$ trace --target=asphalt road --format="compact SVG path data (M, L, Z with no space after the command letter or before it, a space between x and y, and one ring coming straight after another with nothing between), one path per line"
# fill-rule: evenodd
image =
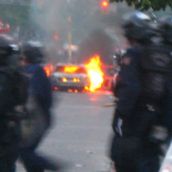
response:
M52 157L56 162L61 161L67 164L67 168L62 171L67 172L109 172L110 161L107 155L109 146L109 141L111 133L111 124L113 111L113 107L107 105L112 102L112 97L107 93L98 93L94 94L80 93L57 93L57 91L54 95L54 105L52 109L53 117L53 124L52 128L43 141L38 150L40 152L47 155ZM17 167L17 172L24 172L23 168L20 162L18 162Z

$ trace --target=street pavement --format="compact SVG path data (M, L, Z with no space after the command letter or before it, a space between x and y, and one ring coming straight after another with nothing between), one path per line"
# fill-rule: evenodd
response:
M39 148L38 151L53 158L55 162L62 162L67 167L61 172L109 172L110 165L110 161L108 155L109 142L111 134L111 127L113 110L113 106L110 105L113 100L112 96L108 92L90 93L74 93L54 92L54 104L52 110L53 115L52 128L44 139ZM24 172L22 164L18 160L17 167L17 172Z

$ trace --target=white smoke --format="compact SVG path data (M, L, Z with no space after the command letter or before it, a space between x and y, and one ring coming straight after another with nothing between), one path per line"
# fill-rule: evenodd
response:
M64 47L64 45L68 44L69 42L73 44L78 45L85 39L87 39L92 32L98 29L102 29L106 32L107 28L109 24L108 24L101 19L109 14L105 14L100 11L99 2L98 0L32 0L31 9L31 20L39 26L44 33L42 37L46 36L45 42L51 46L51 52L53 52L53 56L59 56L55 54L61 53L60 49ZM112 24L111 28L115 30L115 26L120 27L118 23L115 23L116 18L112 19ZM116 10L115 5L113 5L112 10L115 14ZM117 37L114 41L118 40ZM120 14L116 14L119 16Z

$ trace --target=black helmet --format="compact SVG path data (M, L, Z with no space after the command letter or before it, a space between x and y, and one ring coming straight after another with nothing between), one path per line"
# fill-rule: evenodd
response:
M19 55L20 50L18 45L11 36L5 34L1 34L0 37L0 65L6 65L10 63L12 60L13 62L12 57L15 57L12 55L17 55L15 54Z
M154 32L152 27L151 26L151 21L152 21L150 17L146 14L142 12L137 11L137 12L132 13L126 16L128 17L124 18L123 28L125 33L125 35L128 39L132 39L138 41L147 41L149 40L152 35L153 37Z
M44 55L43 47L41 43L37 41L29 41L25 43L24 43L22 47L22 54L23 54L25 58L28 62L33 64L40 63L43 61Z
M159 20L158 25L158 30L161 36L163 41L170 44L172 43L172 17L168 16L169 17L162 18Z

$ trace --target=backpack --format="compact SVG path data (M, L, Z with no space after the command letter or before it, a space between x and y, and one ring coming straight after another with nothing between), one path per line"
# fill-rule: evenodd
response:
M142 90L142 96L146 98L145 99L152 101L154 104L154 102L159 103L165 95L166 93L166 83L167 79L172 67L172 59L171 52L169 48L162 45L150 45L148 48L147 46L143 48L141 60L141 77L143 89Z
M139 132L143 134L145 132L150 138L150 140L159 142L161 140L156 138L155 139L155 135L158 135L157 128L155 131L156 126L159 126L167 128L167 124L165 124L164 120L168 120L167 117L166 106L167 100L169 96L172 96L168 90L169 89L169 85L168 83L171 79L172 59L171 50L167 47L163 45L150 45L149 47L147 46L143 47L142 55L140 59L140 70L141 86L142 86L139 103L138 110L139 111L135 114L139 114L139 116L137 115L138 120L136 119L138 127L136 130L139 134ZM163 135L167 135L166 130ZM140 119L140 123L138 122ZM166 139L161 139L164 140Z

